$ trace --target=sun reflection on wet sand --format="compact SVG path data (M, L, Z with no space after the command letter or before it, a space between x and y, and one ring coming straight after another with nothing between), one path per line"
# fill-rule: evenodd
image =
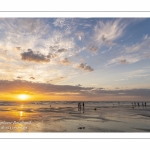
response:
M24 116L23 115L23 112L21 110L20 112L20 117Z

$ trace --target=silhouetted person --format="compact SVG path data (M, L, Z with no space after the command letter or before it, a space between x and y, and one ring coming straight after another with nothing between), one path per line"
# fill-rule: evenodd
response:
M139 102L138 105L139 107Z
M84 107L84 101L83 103L83 109Z
M81 103L79 101L78 106L78 110L81 111Z
M79 109L80 105L79 107L80 103L78 101L78 111Z
M146 107L146 103L145 101L145 105Z

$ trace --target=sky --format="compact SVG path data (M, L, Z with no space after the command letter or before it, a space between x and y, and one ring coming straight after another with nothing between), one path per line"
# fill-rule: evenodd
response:
M77 18L64 18L0 18L0 100L18 100L17 96L20 94L24 94L28 95L28 100L65 100L82 101L86 100L107 101L150 101L150 18Z

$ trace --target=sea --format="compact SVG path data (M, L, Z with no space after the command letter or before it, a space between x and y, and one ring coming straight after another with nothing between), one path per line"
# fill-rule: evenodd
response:
M108 132L112 133L121 132L150 132L150 102L146 101L141 102L117 101L18 101L10 101L0 100L0 132L31 132L29 133L38 132L38 133L45 132L51 133L52 132L58 132L62 133L67 132L91 132L95 133Z

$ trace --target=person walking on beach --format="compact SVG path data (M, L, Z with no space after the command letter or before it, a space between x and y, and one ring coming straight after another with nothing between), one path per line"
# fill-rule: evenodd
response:
M146 107L146 103L145 101L145 105Z

